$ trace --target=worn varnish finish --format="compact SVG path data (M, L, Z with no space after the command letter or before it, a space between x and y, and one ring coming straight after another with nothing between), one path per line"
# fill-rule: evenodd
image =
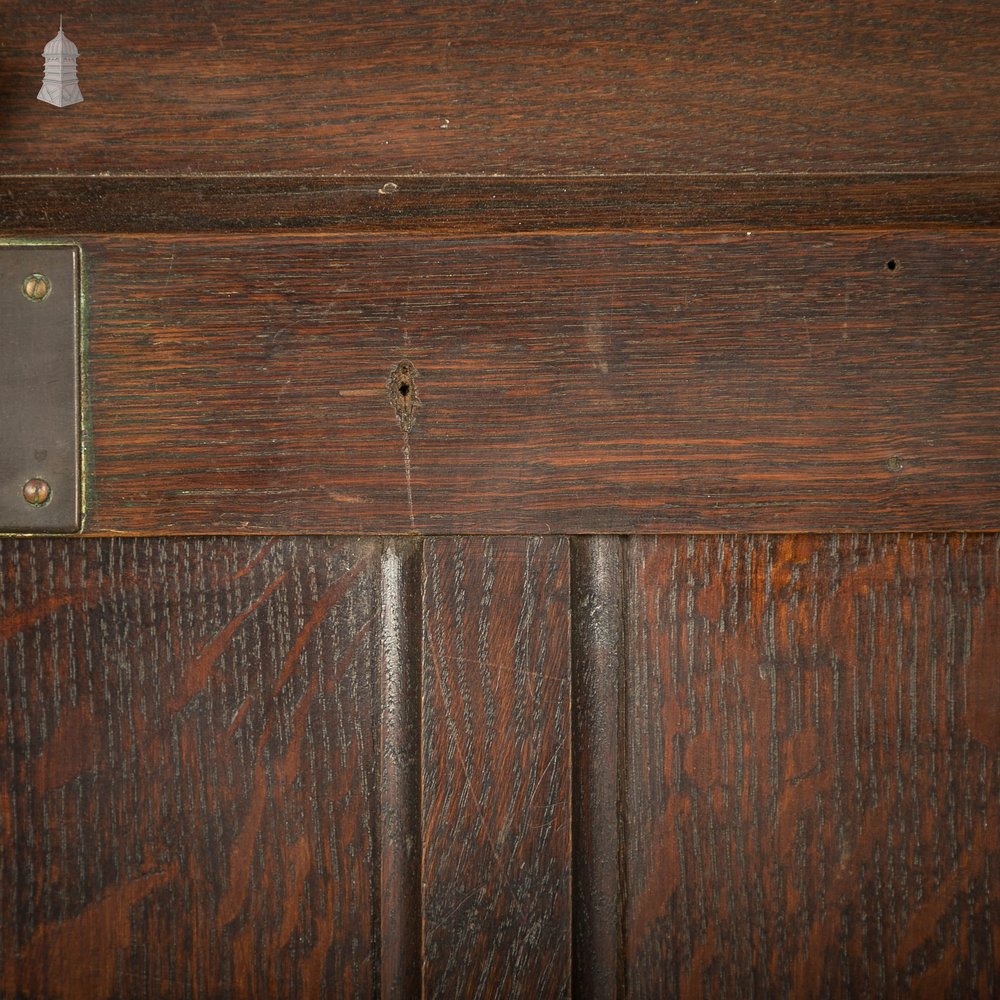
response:
M334 232L388 232L464 234L539 232L655 232L696 229L781 230L865 227L871 229L997 228L1000 224L1000 176L996 172L969 174L859 174L619 175L608 177L401 177L388 183L385 177L215 176L119 177L64 175L4 177L0 190L0 232L37 236L132 233Z
M1000 893L1000 610L1000 541L996 535L630 539L626 547L628 735L626 974L630 996L878 996L992 997L1000 991L997 904Z
M35 100L57 12L14 0L0 6L0 240L79 241L85 258L87 533L143 539L0 540L0 996L14 1000L313 997L1000 996L1000 543L997 535L925 533L1000 529L1000 8L987 0L785 3L544 2L159 4L98 0L66 13L86 101L59 111Z
M89 386L92 397L87 528L90 532L589 532L998 527L1000 518L1000 241L987 234L731 233L720 234L561 236L451 239L395 237L138 237L84 241L90 276ZM407 431L398 421L386 387L389 374L404 359L414 365L419 405Z
M623 688L625 676L623 538L594 535L571 540L573 749L573 994L580 997L611 998L624 995L624 971L622 945L622 881L620 877L623 843L623 738L625 727Z
M423 807L423 940L425 995L433 997L562 997L570 984L571 847L569 546L563 538L503 538L499 539L428 539L424 546Z
M287 171L298 174L393 173L494 174L922 170L996 170L1000 143L1000 9L989 0L891 1L865 8L846 0L762 5L740 0L678 5L636 0L487 3L483 0L446 0L414 6L379 0L360 5L328 0L297 6L272 0L237 5L210 0L186 6L96 0L67 15L67 33L81 48L79 70L85 102L62 112L37 104L42 48L56 29L58 12L24 0L9 0L0 8L2 129L0 172L160 173Z
M380 849L380 997L406 1000L420 995L421 895L420 874L420 756L422 594L422 544L416 539L390 539L385 541L381 554L379 635L381 710L379 845Z
M379 546L372 542L141 539L102 541L1 541L0 546L0 992L5 997L58 998L370 995L376 985L378 764L375 628Z

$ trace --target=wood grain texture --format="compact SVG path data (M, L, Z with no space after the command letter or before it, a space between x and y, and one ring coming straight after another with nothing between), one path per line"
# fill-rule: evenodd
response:
M273 0L236 4L210 0L188 6L96 0L67 16L67 32L81 49L79 68L85 103L61 111L38 103L43 46L55 32L57 13L23 0L8 0L0 9L3 60L0 66L0 172L172 173L285 171L300 174L442 173L481 174L983 170L1000 167L1000 9L989 0L890 0L869 9L850 2L758 4L743 0L677 5L646 0L534 3L443 0L418 6L378 0L359 6L328 0L295 6Z
M420 961L421 933L420 833L421 829L420 790L421 744L420 740L422 645L422 549L419 540L385 539L381 553L379 643L381 663L380 822L379 853L380 872L379 997L411 1000L421 994Z
M947 174L635 175L604 177L402 177L388 182L385 177L206 176L180 177L7 176L0 185L0 232L28 236L140 233L333 232L339 233L378 232L472 234L536 232L655 232L696 229L777 230L840 228L894 229L993 228L1000 226L1000 174Z
M625 678L623 541L620 537L592 536L571 539L573 846L573 996L599 1000L624 996L621 877L624 809L624 704L622 693Z
M373 881L378 795L375 629L378 563L377 543L240 539L59 541L0 540L0 992L4 997L75 998L368 995L372 992L378 887Z
M546 235L515 237L126 237L83 240L89 291L89 480L86 527L92 533L574 533L743 530L996 529L1000 522L1000 241L987 233L769 233ZM403 359L417 369L407 429L391 404L386 380Z
M428 997L562 997L570 987L570 794L569 548L565 539L509 538L505 539L427 539L424 548L423 808L424 992Z
M627 544L628 740L626 976L631 996L872 996L993 997L1000 989L997 907L1000 896L1000 541L996 535L631 539Z

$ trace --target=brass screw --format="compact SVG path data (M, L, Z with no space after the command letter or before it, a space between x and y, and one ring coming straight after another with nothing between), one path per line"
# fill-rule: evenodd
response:
M33 301L41 301L47 297L51 290L51 283L47 277L38 273L34 273L27 276L24 280L22 286L22 291L26 298Z
M46 480L39 478L32 478L25 483L22 491L25 501L29 504L36 507L40 507L47 503L51 496L51 489L50 485Z

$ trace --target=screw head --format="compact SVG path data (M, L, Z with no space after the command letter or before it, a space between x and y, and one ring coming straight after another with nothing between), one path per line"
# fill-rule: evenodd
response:
M41 301L47 297L51 291L51 283L47 277L38 273L34 273L27 276L22 283L22 291L26 298L32 301Z
M25 501L29 504L36 507L40 507L47 503L51 496L51 489L50 485L46 480L39 478L32 478L25 483L22 490Z

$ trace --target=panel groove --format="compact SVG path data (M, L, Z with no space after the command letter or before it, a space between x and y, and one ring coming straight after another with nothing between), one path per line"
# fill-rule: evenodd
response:
M631 648L628 624L631 620L629 580L627 576L628 564L628 537L620 537L619 596L621 612L621 659L618 698L618 755L616 781L618 852L617 876L618 882L618 904L616 917L618 921L616 974L619 997L626 998L630 996L629 971L627 957L629 871L628 867L629 819L628 811L630 714L629 709L629 668Z
M624 997L622 937L623 841L622 821L624 708L620 691L624 676L624 641L622 539L614 535L571 538L573 833L573 994L580 997L607 998Z
M913 175L859 174L821 175L636 175L605 177L460 177L396 176L391 197L381 193L384 177L261 177L239 176L153 177L5 176L0 192L0 225L5 231L32 234L258 233L279 229L285 233L400 233L480 236L486 234L635 232L654 233L700 230L760 231L836 229L895 230L1000 228L1000 174L939 174Z
M381 725L380 846L379 861L380 905L380 997L409 1000L421 994L420 960L422 917L420 889L421 840L420 799L421 791L420 768L422 627L422 543L414 538L385 540L381 554L380 607Z

